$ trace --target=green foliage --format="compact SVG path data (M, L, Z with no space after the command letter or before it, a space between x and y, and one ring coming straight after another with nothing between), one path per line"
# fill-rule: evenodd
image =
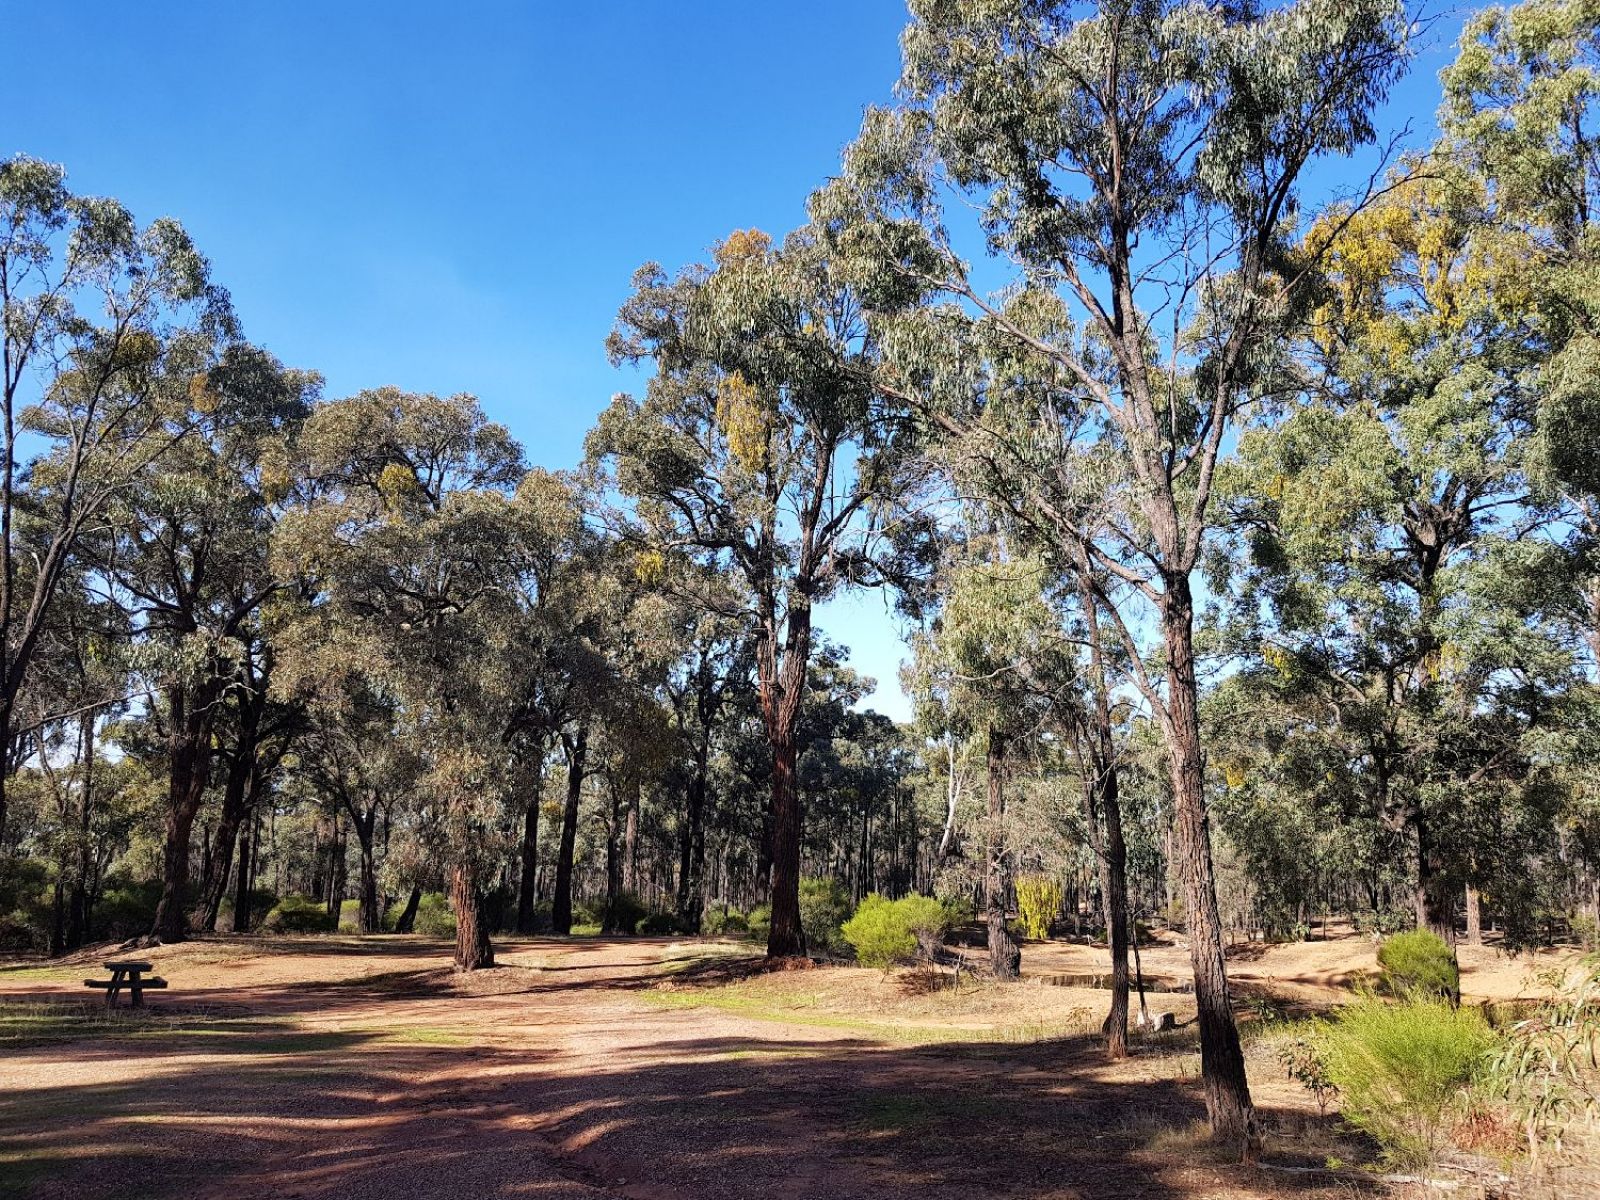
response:
M1593 1118L1600 1109L1600 958L1590 956L1572 979L1562 970L1545 979L1558 998L1538 1006L1531 1015L1511 1025L1483 1072L1483 1092L1489 1099L1505 1104L1527 1140L1529 1152L1535 1154L1541 1141L1554 1141L1559 1150L1563 1129L1576 1118Z
M663 935L681 932L681 925L675 913L662 910L648 912L637 924L637 932L644 935Z
M763 903L755 906L750 911L747 918L747 926L749 934L752 938L761 942L766 942L770 933L772 912L770 903Z
M420 935L432 937L454 937L456 932L456 919L443 893L425 893L420 899L414 923L414 932Z
M847 944L841 933L841 926L850 915L851 905L848 891L836 881L822 878L801 880L799 894L800 916L808 951L813 954L843 955Z
M948 927L948 916L943 904L931 897L912 895L893 902L875 893L865 898L854 914L842 927L843 938L854 948L858 960L862 965L887 969L896 963L920 956L931 956Z
M1064 898L1064 890L1059 880L1048 876L1037 875L1018 878L1015 884L1021 924L1025 938L1040 940L1048 938L1054 921L1060 912Z
M29 859L13 859L0 862L0 952L23 953L47 949L49 936L49 872L42 862Z
M1459 995L1459 969L1452 949L1435 934L1422 929L1390 936L1377 950L1384 988L1395 996L1422 1000L1453 999Z
M974 922L977 917L977 908L969 895L940 898L940 904L944 911L947 929Z
M617 897L611 913L613 927L620 933L631 934L637 932L642 921L651 916L650 908L637 896L628 892L622 892ZM605 925L603 906L602 911L596 915L601 918L598 923Z
M359 921L360 901L355 899L346 899L341 902L338 923L338 931L342 933L359 933Z
M745 914L736 909L725 906L709 907L703 914L701 926L702 933L711 936L748 932L750 927Z
M1343 1119L1377 1139L1389 1159L1410 1165L1428 1161L1437 1151L1447 1115L1485 1064L1495 1045L1495 1036L1479 1012L1437 1003L1410 1001L1391 1004L1372 997L1345 1008L1317 1036L1320 1076L1339 1090Z
M262 924L264 930L274 933L322 933L333 932L336 927L336 920L329 915L323 903L305 897L291 895L280 901L267 915Z

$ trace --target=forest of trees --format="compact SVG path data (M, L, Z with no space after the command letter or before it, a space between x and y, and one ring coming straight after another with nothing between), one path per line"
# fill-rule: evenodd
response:
M447 905L460 970L491 966L496 933L725 930L759 915L770 956L807 954L807 895L940 895L984 920L994 975L1017 973L1016 882L1059 881L1062 929L1107 940L1115 970L1108 1050L1126 1052L1129 939L1137 922L1180 929L1191 947L1208 1109L1219 1138L1250 1139L1254 1122L1223 961L1234 939L1310 937L1330 920L1522 947L1600 934L1600 9L1594 0L1532 0L1472 17L1440 84L1433 144L1378 121L1420 30L1393 0L1297 0L1286 7L1115 0L1090 9L1020 0L913 0L896 103L872 110L798 231L723 233L703 264L639 269L606 347L613 361L645 368L643 392L602 402L581 463L540 468L475 399L385 388L327 397L312 364L288 366L252 342L206 258L175 220L141 224L117 201L75 194L63 168L20 155L0 164L4 456L0 489L0 933L5 950L63 953L96 941L329 925L402 932ZM880 592L908 629L909 723L861 707L872 688L819 623L819 606L856 589Z

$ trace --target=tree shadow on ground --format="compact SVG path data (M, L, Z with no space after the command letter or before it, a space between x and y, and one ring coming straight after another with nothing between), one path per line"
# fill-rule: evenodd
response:
M104 1053L103 1043L18 1051L5 1070L29 1085L0 1092L0 1193L36 1200L103 1195L166 1197L406 1197L533 1196L541 1200L611 1196L642 1200L718 1200L735 1196L952 1200L1001 1195L1029 1200L1197 1200L1201 1197L1349 1197L1352 1189L1314 1175L1267 1173L1217 1160L1194 1130L1205 1114L1197 1082L1107 1076L1090 1038L1013 1045L971 1041L905 1049L858 1037L819 1041L773 1036L692 1036L698 1013L674 1012L661 1040L618 1048L597 1044L429 1046L398 1043L382 1029L307 1034L276 1023L219 1037L179 1034L130 1050L119 1080L86 1082L54 1065ZM1319 1166L1316 1148L1334 1140L1333 1119L1265 1110L1280 1166Z

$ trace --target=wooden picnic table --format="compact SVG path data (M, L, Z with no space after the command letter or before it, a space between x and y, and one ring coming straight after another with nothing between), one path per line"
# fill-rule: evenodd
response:
M130 993L132 1007L137 1008L143 1005L142 992L146 989L164 989L167 985L165 979L145 975L153 969L149 961L125 960L115 960L104 963L105 968L111 971L113 977L109 980L85 979L85 986L106 990L106 1007L114 1007L118 992L126 987Z

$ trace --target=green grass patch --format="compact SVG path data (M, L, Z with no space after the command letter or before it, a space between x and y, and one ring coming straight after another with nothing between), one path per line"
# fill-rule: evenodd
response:
M937 1045L958 1043L1027 1044L1054 1039L1078 1031L1044 1023L972 1028L882 1022L818 1009L816 995L797 997L792 1004L780 1004L745 994L733 987L689 992L661 991L641 993L646 1002L665 1008L682 1009L711 1008L760 1021L859 1033L884 1042L914 1045Z

